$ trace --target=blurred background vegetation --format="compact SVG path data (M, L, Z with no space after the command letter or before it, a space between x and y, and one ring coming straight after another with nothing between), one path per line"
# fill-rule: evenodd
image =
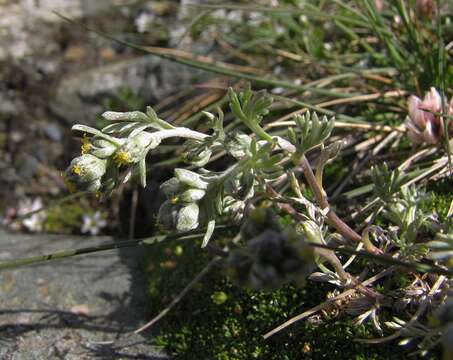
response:
M3 224L13 231L100 234L143 237L155 234L154 220L162 195L156 196L158 185L170 176L173 166L182 164L182 148L178 142L164 144L149 159L150 184L145 190L133 185L124 186L103 204L96 197L69 195L59 174L79 151L80 143L72 138L70 127L75 123L102 126L102 110L144 110L146 105L152 105L161 118L202 131L207 129L201 110L224 109L226 129L244 129L228 110L226 92L229 85L237 89L250 80L255 89L266 88L275 99L264 126L272 134L284 134L293 116L311 110L337 118L332 140L345 139L342 154L326 168L324 183L332 205L341 216L358 215L349 219L359 228L365 220L359 211L370 199L372 188L369 168L384 161L392 167L400 166L416 150L405 135L403 124L407 114L407 99L412 93L420 97L433 85L449 98L453 95L453 49L453 1L291 0L274 0L221 2L187 1L127 1L123 0L42 2L0 0L0 207L3 212ZM381 335L369 324L354 325L339 305L300 322L268 341L261 340L262 334L303 310L322 302L335 290L329 285L311 285L302 290L287 287L272 293L244 291L233 286L215 269L161 324L162 335L157 339L177 357L229 359L266 358L342 358L367 359L404 358L407 352L418 350L415 343L410 349L398 347L395 341L376 346L355 342L354 338L370 338ZM150 313L157 313L210 261L197 244L171 244L151 248L143 267L149 277ZM423 194L421 206L426 213L437 214L441 222L445 220L451 201L452 179L443 167L416 181ZM421 146L425 154L420 162L406 169L415 178L420 172L432 170L440 154L435 149ZM408 279L395 275L379 285L393 290ZM229 160L220 156L208 165L212 169L223 167ZM98 33L88 31L80 24L66 21L51 10L84 24ZM23 216L44 206L47 210L28 217ZM437 149L444 154L448 144L447 138ZM377 217L377 224L390 224L384 217ZM382 319L390 319L394 312L383 312Z

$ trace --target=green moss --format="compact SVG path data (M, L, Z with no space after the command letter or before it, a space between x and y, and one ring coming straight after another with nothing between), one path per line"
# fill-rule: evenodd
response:
M341 318L317 324L301 321L266 341L261 336L286 320L323 301L328 291L333 290L329 286L311 283L304 289L287 287L271 292L250 291L236 287L225 278L220 268L209 273L202 283L192 290L180 304L161 321L161 334L157 339L158 344L167 348L175 359L295 359L300 357L315 359L395 359L404 358L404 350L393 343L381 345L366 345L356 342L355 338L366 338L376 336L367 326L354 326L349 319ZM151 262L147 264L150 301L153 307L152 312L156 314L204 267L208 260L204 251L200 249L199 244L169 242L150 248L149 258ZM222 302L216 301L219 293L222 293ZM177 250L177 246L182 247L183 251Z
M421 200L420 208L428 214L433 213L437 213L441 222L445 220L451 203L453 199L453 195L451 192L453 185L453 180L449 177L435 182L429 183L427 188L428 194Z
M80 231L81 222L82 216L86 214L91 211L87 204L79 202L75 203L69 203L58 206L50 207L46 212L46 219L44 222L44 230L49 233L69 234Z

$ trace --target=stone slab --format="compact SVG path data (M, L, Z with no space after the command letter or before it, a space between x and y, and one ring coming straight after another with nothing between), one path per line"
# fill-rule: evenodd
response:
M76 359L167 359L162 350L151 345L152 334L134 335L133 331L148 319L146 288L142 273L138 266L138 260L141 249L110 250L109 251L60 260L43 265L38 265L0 272L0 358L5 360ZM0 233L0 260L47 253L62 249L86 247L113 240L106 237L97 238L65 236L29 235L15 235Z

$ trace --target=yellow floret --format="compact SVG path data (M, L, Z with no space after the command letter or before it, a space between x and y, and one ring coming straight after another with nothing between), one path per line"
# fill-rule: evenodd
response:
M178 203L179 199L177 196L175 196L171 198L170 201L173 205L174 204Z
M87 154L91 148L92 146L90 142L89 143L89 139L85 134L84 136L81 141L82 141L81 150L81 154Z
M119 150L121 151L117 151L114 157L114 160L117 165L118 166L127 165L131 162L129 154L127 152L123 151Z
M71 168L71 172L76 175L79 175L79 177L82 173L82 169L80 165L73 165Z

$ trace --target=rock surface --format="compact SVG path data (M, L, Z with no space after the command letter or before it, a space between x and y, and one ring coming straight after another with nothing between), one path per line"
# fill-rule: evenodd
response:
M134 94L139 94L144 98L156 100L187 87L192 83L195 76L202 76L200 71L193 70L189 71L182 65L163 60L151 55L147 55L125 60L62 77L56 88L54 98L50 100L50 106L53 112L70 124L75 122L92 123L96 113L100 113L104 110L101 99L115 96L121 88L131 89Z
M52 52L54 44L50 41L51 35L51 28L48 23L58 23L64 21L55 12L71 18L79 18L85 16L91 16L95 15L99 12L107 9L113 5L113 0L98 0L94 1L78 0L22 0L18 1L0 1L0 61L6 58L20 59L38 52Z
M138 268L139 253L143 250L133 249L115 250L56 261L43 265L38 265L0 272L0 359L15 359L19 360L60 359L167 359L162 350L151 345L152 334L134 335L133 331L145 322L148 317L146 289L142 273ZM47 253L60 249L78 248L111 241L111 238L88 238L78 237L11 235L0 232L0 260Z
M148 46L166 47L171 43L177 43L182 35L174 35L173 30L177 28L184 30L185 26L179 16L179 0L157 0L145 2L138 0L0 0L0 145L3 150L0 155L0 214L2 208L14 206L23 198L38 194L45 197L58 195L65 188L60 175L71 159L79 153L79 143L73 139L70 129L75 122L99 127L99 114L105 110L144 110L147 105L154 105L193 83L207 79L200 72L156 57L147 56L140 52L83 30L81 26L69 23L56 15L55 11L123 40Z

